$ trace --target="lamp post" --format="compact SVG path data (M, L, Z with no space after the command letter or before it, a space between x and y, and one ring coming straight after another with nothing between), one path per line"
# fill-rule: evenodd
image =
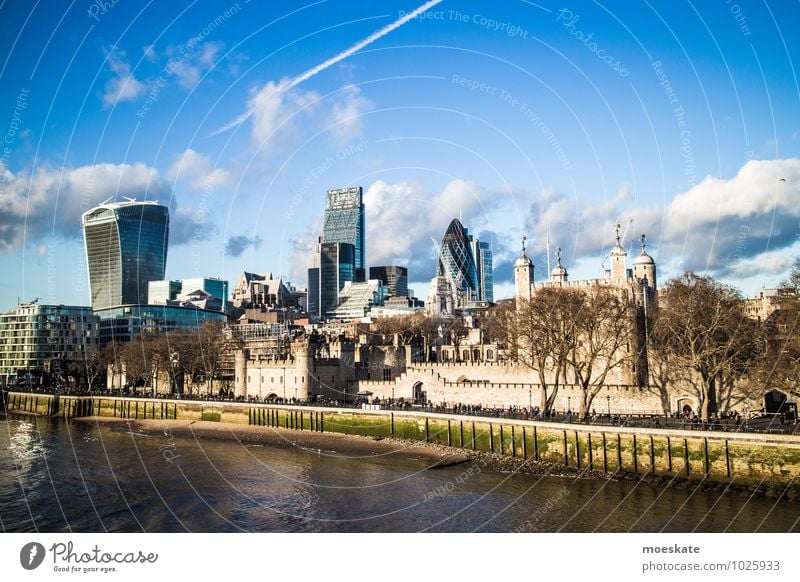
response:
M608 395L606 396L607 402L607 408L609 419L611 415L610 410L610 395Z
M750 405L750 401L748 398L745 402L744 406L745 410L745 429L749 429L749 421Z

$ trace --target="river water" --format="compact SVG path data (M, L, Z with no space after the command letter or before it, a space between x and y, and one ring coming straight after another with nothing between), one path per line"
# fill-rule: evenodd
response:
M165 433L152 436L132 434L126 425L102 425L27 417L0 417L0 527L7 532L140 532L415 532L419 531L454 532L488 531L647 532L781 532L800 531L800 504L727 491L690 491L680 488L660 488L651 484L495 473L474 462L434 469L415 459L356 458L343 455L172 436Z

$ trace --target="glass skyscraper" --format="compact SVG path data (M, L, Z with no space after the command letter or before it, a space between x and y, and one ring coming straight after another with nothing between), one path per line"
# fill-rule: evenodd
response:
M325 243L345 243L353 245L355 266L354 281L363 283L366 279L365 256L365 212L361 187L353 187L349 188L327 190L327 200L324 219L323 238Z
M464 306L468 303L479 298L478 273L467 230L458 219L453 219L448 227L442 240L440 254L437 271L437 275L446 277L450 282L454 292L458 306Z
M149 281L164 280L169 230L169 219L168 208L151 201L124 201L126 202L105 203L84 213L82 219L89 280L91 307L95 311L123 305L147 304Z
M475 239L471 241L472 250L477 270L478 282L478 300L485 301L493 303L493 271L492 252L489 243Z

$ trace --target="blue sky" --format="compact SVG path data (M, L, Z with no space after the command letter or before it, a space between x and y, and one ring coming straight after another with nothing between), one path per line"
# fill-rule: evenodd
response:
M321 2L63 3L7 1L0 4L0 246L0 310L33 297L56 303L89 304L79 220L81 211L109 197L136 196L171 205L171 236L167 277L220 276L233 281L241 270L273 271L304 287L328 188L362 185L367 204L367 264L407 264L412 288L424 298L436 263L430 236L440 237L453 216L493 245L497 299L512 295L510 266L526 233L539 280L547 269L547 241L561 248L572 279L601 277L617 221L624 225L626 247L638 254L640 232L648 233L648 250L658 261L660 283L688 268L730 281L748 294L782 280L800 251L800 85L798 81L800 4L792 2L509 2L487 3L444 0L407 22L397 22L424 2Z

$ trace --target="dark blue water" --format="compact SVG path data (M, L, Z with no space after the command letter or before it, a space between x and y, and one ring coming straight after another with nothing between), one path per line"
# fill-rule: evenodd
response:
M732 493L659 488L650 484L494 473L475 462L431 470L420 460L376 457L358 458L213 440L131 434L125 425L101 425L18 417L0 418L0 526L3 531L76 532L168 532L191 531L326 532L615 531L787 532L800 530L800 504Z

